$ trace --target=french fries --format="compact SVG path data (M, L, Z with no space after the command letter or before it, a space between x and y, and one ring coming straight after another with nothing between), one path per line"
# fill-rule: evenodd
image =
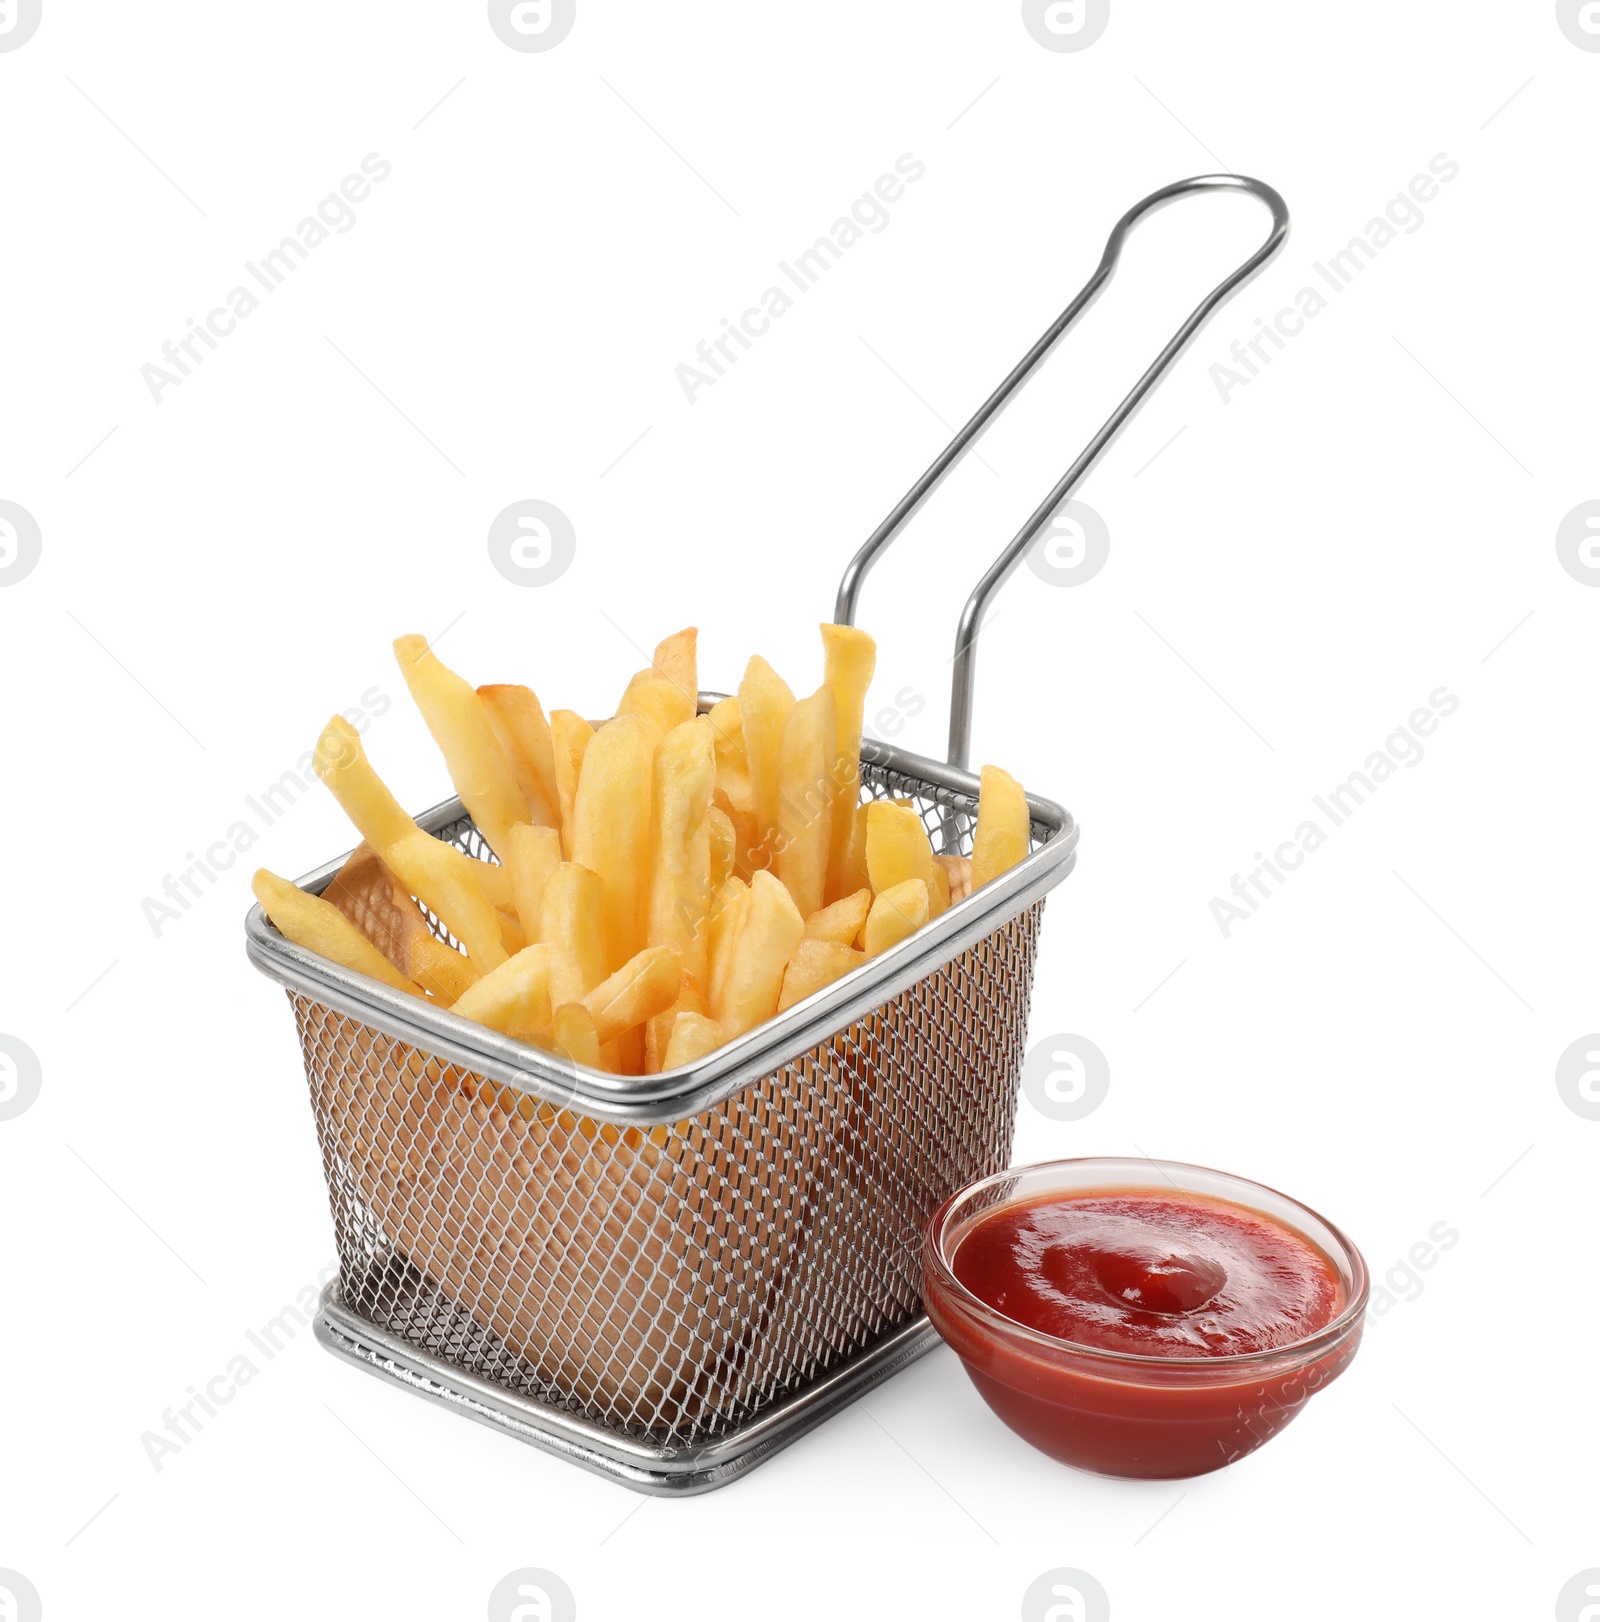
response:
M410 892L426 905L466 947L476 966L487 972L502 965L509 955L506 942L507 921L486 898L471 876L462 872L454 849L418 829L383 852L386 863Z
M734 834L732 873L748 882L750 875L760 866L766 865L767 859L760 840L754 815L737 812L720 787L714 790L713 799L714 808L720 810L727 817Z
M738 836L731 818L721 807L713 804L708 811L708 840L710 860L710 886L713 897L734 870L738 855Z
M560 829L562 819L551 729L534 692L523 685L481 685L477 690L495 735L509 763L528 808L528 818L536 825Z
M616 712L618 716L630 715L639 718L648 729L653 747L672 729L693 719L695 714L694 696L686 694L665 677L651 669L639 672L631 679Z
M691 1012L676 1015L660 1069L669 1070L695 1062L707 1056L723 1043L721 1026L708 1016Z
M774 1016L788 960L803 936L804 922L787 888L769 872L759 871L754 874L723 987L723 1004L720 1010L712 1006L728 1040Z
M927 885L921 879L909 879L877 895L869 912L863 932L863 943L867 957L875 957L909 936L929 921L929 897Z
M401 840L422 832L403 809L369 763L356 730L340 716L333 717L321 733L313 759L313 769L339 802L368 845L384 860ZM509 874L492 864L480 863L441 842L442 860L460 880L479 889L492 906L508 911L514 905ZM432 905L427 896L415 892L425 904Z
M527 947L484 976L465 992L450 1011L504 1033L537 1032L551 1022L549 984L550 948L537 943Z
M706 1016L707 1001L703 985L695 980L685 971L681 977L677 998L662 1012L651 1019L645 1027L645 1057L644 1066L646 1074L658 1074L664 1067L664 1058L678 1017L683 1014Z
M563 863L555 869L545 884L540 915L540 940L551 948L551 995L556 1006L579 1001L606 977L602 884L597 875L576 863Z
M594 735L594 728L584 719L571 711L555 710L550 718L564 857L573 861L572 840L573 814L578 782L585 753Z
M607 968L615 971L632 958L641 944L640 911L641 890L648 854L652 748L648 726L635 716L619 716L596 731L585 753L573 808L572 859L596 874L602 882Z
M832 942L848 946L856 942L869 914L873 899L871 887L864 886L854 893L814 913L806 920L804 938Z
M598 1041L603 1045L618 1038L666 1010L677 996L682 972L677 956L670 947L647 947L585 996L581 1004L592 1017Z
M481 973L470 963L466 956L441 942L423 927L414 934L409 944L408 954L411 960L411 971L418 984L446 1006L453 1004L481 977Z
M697 628L690 627L662 640L656 648L651 667L689 699L691 716L698 707Z
M833 694L825 687L792 707L784 723L780 750L773 867L804 918L823 906L829 864L835 767L836 729Z
M795 704L793 692L766 660L757 655L750 660L739 689L738 703L749 773L757 839L765 849L767 859L760 865L771 866L771 851L777 835L780 770L784 727Z
M951 905L967 898L973 891L971 858L951 855L936 855L934 859L936 869L942 869L946 877Z
M708 716L713 728L718 791L725 797L733 814L755 818L755 802L738 698L730 696L720 700L709 709Z
M434 936L412 896L365 841L350 856L322 893L324 898L342 912L403 976L417 983L443 1006L453 1003L482 973L462 954Z
M355 728L340 715L331 717L318 739L313 758L313 770L334 795L367 844L378 854L419 829L371 766Z
M849 866L853 819L859 800L859 762L865 699L875 667L876 646L871 636L853 627L825 623L821 628L825 659L824 681L834 700L836 734L830 855L825 900L834 901L858 889Z
M393 649L407 685L444 759L456 791L474 822L497 854L503 851L511 826L528 818L527 804L477 691L437 659L422 636L410 635L397 638Z
M644 936L647 945L673 947L686 974L701 987L707 978L706 942L712 897L711 800L715 780L714 735L710 719L700 717L683 722L665 735L654 753L650 862Z
M866 859L869 881L874 892L880 894L909 879L919 879L925 884L931 884L934 864L932 848L920 817L914 809L885 801L877 801L867 807Z
M1022 860L1029 853L1031 817L1021 783L998 767L987 765L981 769L980 807L973 843L971 882L973 890L982 887Z
M846 845L837 859L837 874L830 864L830 888L836 885L841 895L848 895L870 885L866 856L866 842L869 825L869 805L857 805L853 810L846 832Z
M424 993L417 984L400 973L336 906L261 868L254 876L251 889L276 929L293 943L354 971L374 978L389 986L420 998Z
M554 1010L552 1044L554 1050L576 1064L595 1069L605 1068L594 1018L582 1002L561 1005Z
M561 861L561 840L557 827L518 823L511 829L503 862L510 874L515 908L522 932L527 941L534 942L541 938L541 912L543 892L549 878Z
M661 641L648 668L631 677L614 717L597 728L570 709L545 711L531 688L504 682L475 687L440 662L421 637L400 637L394 651L463 805L498 860L479 860L418 828L373 768L353 727L336 716L319 737L314 765L365 841L319 899L263 871L254 882L261 904L286 937L357 972L583 1066L633 1076L694 1063L893 947L1028 856L1032 826L1022 786L997 767L983 767L972 857L935 855L915 801L861 798L861 730L876 654L871 638L851 627L822 626L823 684L802 700L759 655L750 659L737 693L698 713L697 631L690 627Z
M930 907L930 921L937 918L950 908L951 902L949 871L935 860L930 869L929 889Z
M749 905L750 886L743 880L735 877L726 881L715 899L708 936L708 1006L712 1015L720 1020L722 1011L727 1006L728 984L732 972L734 951Z
M837 942L819 939L802 939L786 965L777 1011L782 1012L846 974L866 961L867 953Z

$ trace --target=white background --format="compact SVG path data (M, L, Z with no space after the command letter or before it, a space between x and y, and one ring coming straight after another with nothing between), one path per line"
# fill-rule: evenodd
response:
M1600 1560L1595 1478L1593 1191L1600 1131L1557 1097L1556 1058L1596 1026L1595 592L1559 567L1556 525L1595 488L1595 120L1600 58L1568 43L1549 6L1116 2L1105 36L1081 54L1042 49L1010 4L580 4L571 37L544 55L503 46L478 5L45 5L38 35L0 62L0 493L39 521L42 561L0 596L5 778L0 1027L40 1056L42 1095L0 1130L0 1565L28 1575L52 1617L483 1616L492 1585L519 1565L560 1572L585 1618L1015 1616L1028 1583L1057 1565L1093 1572L1121 1621L1549 1614L1563 1582ZM660 634L697 622L703 685L729 688L757 649L806 691L845 558L1085 278L1115 217L1158 184L1226 166L1276 184L1295 215L1285 251L1212 322L1080 492L1110 526L1109 564L1076 590L1016 575L982 644L975 749L1071 807L1084 827L1079 868L1048 906L1031 1033L1081 1033L1110 1057L1109 1100L1076 1124L1022 1109L1017 1160L1137 1151L1221 1166L1289 1190L1352 1232L1380 1276L1441 1222L1461 1236L1370 1331L1354 1367L1269 1448L1224 1473L1181 1484L1106 1481L1052 1464L1001 1428L942 1349L736 1486L690 1502L646 1501L356 1374L301 1337L159 1473L140 1442L331 1259L332 1235L289 1009L242 953L250 863L297 875L352 842L331 800L309 796L159 938L140 907L309 749L325 717L375 686L395 700L366 742L405 803L420 809L449 790L388 655L395 634L422 631L473 681L528 680L547 703L600 713ZM896 741L942 754L949 652L960 599L1198 296L1259 241L1265 216L1246 199L1190 202L1140 228L1118 281L872 577L860 618L880 638L879 707L907 688L924 701ZM906 152L927 165L890 216L693 406L673 373ZM337 234L158 406L139 373L372 152L393 168ZM1209 372L1442 152L1461 172L1330 306L1225 405ZM1228 939L1208 907L1443 685L1460 709ZM554 585L520 590L489 566L488 522L521 498L553 501L576 525L577 561Z

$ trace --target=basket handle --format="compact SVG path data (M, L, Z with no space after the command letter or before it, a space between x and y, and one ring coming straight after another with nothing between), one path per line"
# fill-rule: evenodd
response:
M1285 201L1273 187L1242 174L1208 174L1173 183L1148 195L1121 217L1108 238L1101 260L1086 284L866 541L847 566L838 591L835 622L852 625L864 580L899 530L1110 279L1129 231L1145 216L1184 196L1215 191L1241 191L1262 201L1272 214L1272 229L1259 249L1220 283L1197 306L979 582L964 607L957 635L953 665L948 754L951 766L968 766L975 683L976 641L988 603L1069 494L1129 420L1210 314L1278 251L1287 235L1290 219Z

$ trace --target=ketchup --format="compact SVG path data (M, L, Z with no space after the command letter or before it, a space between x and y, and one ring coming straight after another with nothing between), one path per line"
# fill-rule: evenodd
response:
M976 1223L953 1257L953 1273L974 1295L1010 1319L1055 1338L1112 1352L1171 1357L1222 1356L1264 1351L1303 1339L1330 1322L1343 1304L1338 1278L1330 1261L1308 1241L1258 1213L1203 1195L1133 1191L1092 1194L1065 1199L1053 1195L1003 1207Z
M1359 1343L1367 1282L1359 1251L1314 1213L1270 1189L1197 1166L1107 1160L1059 1162L1000 1174L952 1195L930 1221L924 1257L924 1300L930 1319L958 1355L985 1402L1017 1433L1056 1459L1105 1474L1153 1479L1199 1475L1242 1459L1282 1429L1349 1364ZM1001 1204L980 1204L987 1183L1005 1181L1015 1190ZM1154 1166L1168 1186L1151 1188L1124 1180Z

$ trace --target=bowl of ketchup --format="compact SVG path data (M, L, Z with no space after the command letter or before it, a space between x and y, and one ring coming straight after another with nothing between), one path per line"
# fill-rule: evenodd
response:
M1359 1343L1368 1290L1368 1270L1353 1243L1317 1213L1269 1187L1208 1168L1144 1159L1092 1158L1015 1168L976 1182L949 1198L932 1217L924 1241L924 1299L929 1316L995 1414L1026 1440L1061 1461L1106 1475L1163 1479L1199 1475L1228 1465L1267 1442L1351 1361Z

